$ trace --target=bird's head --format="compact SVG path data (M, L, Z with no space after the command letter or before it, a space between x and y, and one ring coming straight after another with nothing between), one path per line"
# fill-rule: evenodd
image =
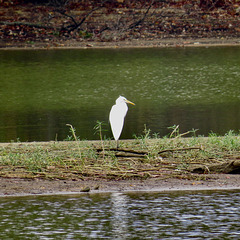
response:
M116 104L124 103L128 103L134 105L136 105L134 103L128 100L124 97L122 96L118 96L120 97L116 100Z

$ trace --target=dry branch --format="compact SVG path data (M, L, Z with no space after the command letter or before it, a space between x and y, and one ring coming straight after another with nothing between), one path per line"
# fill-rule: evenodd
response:
M102 1L100 6L97 6L92 9L87 13L86 14L78 23L77 21L72 15L68 14L67 14L65 9L56 9L55 11L68 18L70 18L73 23L74 24L69 25L65 27L62 27L62 30L67 30L69 32L73 31L79 28L86 20L86 19L96 11L99 10L99 9L104 7L104 3L108 1L107 0L103 0L105 1Z
M131 24L128 28L128 29L132 29L136 27L142 23L146 18L149 12L149 11L151 8L154 2L154 0L152 0L143 17L136 22Z
M99 153L105 150L106 150L110 151L115 152L115 156L118 157L143 157L149 154L150 154L150 152L141 150L126 149L122 148L112 148L108 149L96 148L96 151ZM176 152L180 151L197 150L202 150L202 147L186 147L188 148L184 148L168 149L162 150L157 153L160 154L167 152Z

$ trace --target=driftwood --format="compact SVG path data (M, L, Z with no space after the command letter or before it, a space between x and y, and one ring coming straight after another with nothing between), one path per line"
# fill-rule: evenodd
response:
M240 174L240 160L231 160L233 161L228 161L224 163L220 164L208 165L210 166L202 165L198 166L191 169L191 172L196 173L218 173L235 174Z
M113 148L107 149L107 148L103 150L102 148L96 148L96 150L98 153L108 151L115 152L115 156L118 157L135 157L139 158L147 156L149 153L148 151L138 150L129 149L121 148ZM187 147L189 148L184 148L168 149L162 150L158 152L158 155L163 154L161 153L172 152L184 151L193 150L202 150L202 148L200 147Z
M122 152L135 154L140 155L147 155L148 153L147 151L137 150L130 149L120 148L111 148L107 150L110 150L108 151L118 152Z
M108 149L108 148L103 150L102 148L96 148L96 151L99 153L108 152L109 151L114 152L116 153L114 153L116 157L135 157L139 158L144 157L149 153L145 151L142 151L138 150L140 151L130 149L118 148L112 148Z

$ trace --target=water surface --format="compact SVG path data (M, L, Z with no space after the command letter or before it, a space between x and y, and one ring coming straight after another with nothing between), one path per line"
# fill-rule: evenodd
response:
M1 217L0 226L0 238L3 239L175 239L240 239L240 228L240 209L239 205L240 197L240 191L222 191L182 192L168 193L118 193L81 195L77 196L57 196L15 197L0 198L0 213Z
M199 129L198 134L207 134L212 131L222 135L231 129L236 131L240 130L240 83L239 79L240 71L240 47L212 47L210 48L181 48L149 49L94 49L72 50L32 50L0 51L0 76L1 80L0 97L0 142L13 140L28 141L62 140L67 137L69 130L65 124L72 124L76 129L81 139L98 139L93 129L97 120L108 123L108 114L117 97L122 94L137 105L130 106L121 138L133 138L134 134L139 135L143 133L144 125L163 136L170 132L168 126L179 125L182 132L193 129ZM110 130L104 134L111 138ZM109 126L107 125L105 130L109 130Z

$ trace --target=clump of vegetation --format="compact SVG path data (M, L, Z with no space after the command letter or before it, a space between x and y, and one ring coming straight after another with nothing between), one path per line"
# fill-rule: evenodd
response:
M238 163L240 147L240 135L230 131L223 136L217 136L216 134L210 133L208 137L196 137L195 130L184 133L180 133L179 126L171 127L172 131L167 137L159 138L157 134L151 134L151 132L146 126L142 135L132 140L121 140L121 148L115 149L115 141L106 139L103 134L103 122L97 122L95 129L99 136L100 141L82 141L76 135L75 129L70 125L68 125L73 136L72 141L37 143L5 143L0 146L0 177L7 177L36 178L59 179L113 179L117 180L121 179L138 178L168 178L172 177L188 179L205 179L206 175L200 175L193 172L194 166L201 166L202 172L207 173L212 172L212 165L220 165L234 161ZM187 134L192 136L183 138Z

